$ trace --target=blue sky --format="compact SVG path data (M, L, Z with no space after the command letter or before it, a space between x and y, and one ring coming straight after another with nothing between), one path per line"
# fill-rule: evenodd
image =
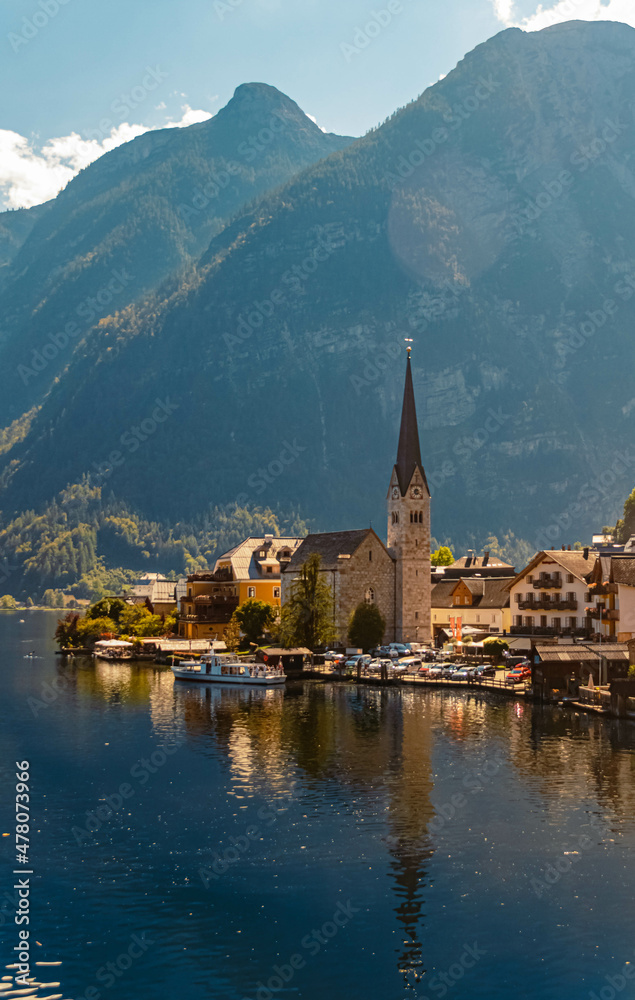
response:
M568 18L625 20L635 25L635 0L545 0L540 8L535 0L319 0L59 0L4 0L0 12L1 80L0 95L0 204L13 207L37 203L54 194L77 170L106 149L148 128L189 123L212 115L229 100L237 84L252 81L268 82L288 94L327 131L361 135L447 73L467 51L512 23L531 30ZM351 50L358 31L376 18L383 22L363 49Z

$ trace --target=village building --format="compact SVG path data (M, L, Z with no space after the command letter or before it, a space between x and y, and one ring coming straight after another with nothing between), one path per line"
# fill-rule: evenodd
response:
M596 555L588 550L563 550L540 551L530 562L509 584L512 621L511 633L533 636L556 636L589 637L592 631L592 621L587 610L589 587L588 579L594 567Z
M410 354L408 349L408 354L397 458L391 474L387 499L387 545L383 542L372 528L309 535L298 548L282 574L282 603L288 600L299 569L311 554L318 553L321 559L321 573L333 592L335 626L339 642L346 643L349 621L355 608L362 602L376 604L386 622L385 641L431 641L430 494L421 458Z
M635 556L627 554L598 555L589 578L586 613L589 618L596 637L602 641L609 641L623 643L635 638Z
M163 616L172 614L177 609L176 583L168 579L160 573L147 573L136 581L129 591L123 593L121 598L128 603L146 606L152 614Z
M500 557L493 555L488 551L484 551L481 556L475 554L473 550L469 550L466 555L456 560L452 565L432 567L432 579L434 584L446 579L456 579L476 576L489 577L512 577L516 575L515 567L504 562Z
M226 628L235 610L248 600L253 599L279 607L281 603L281 571L291 560L302 539L295 537L278 537L269 534L259 537L250 537L217 558L213 571L192 574L187 577L185 593L181 596L178 629L179 637L189 639L223 639Z
M475 576L444 580L435 584L432 591L432 627L434 639L444 639L457 634L457 629L463 632L466 628L495 634L510 631L511 623L509 577Z
M535 642L532 652L532 693L543 701L557 700L564 695L577 696L581 688L590 684L595 687L604 686L615 680L627 678L629 666L629 648L627 644L617 643L608 644L584 642L565 644Z

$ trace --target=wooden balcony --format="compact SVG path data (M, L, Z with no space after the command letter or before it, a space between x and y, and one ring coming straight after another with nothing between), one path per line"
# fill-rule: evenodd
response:
M533 581L533 589L562 589L562 577L558 575L548 576L542 577Z

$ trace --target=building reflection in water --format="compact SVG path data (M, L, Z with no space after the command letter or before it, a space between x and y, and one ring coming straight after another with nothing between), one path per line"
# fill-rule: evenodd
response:
M174 696L189 736L222 750L227 761L234 792L244 795L263 795L270 799L289 794L296 781L321 788L325 782L338 784L349 802L366 818L384 817L384 839L390 856L389 871L393 879L400 944L395 958L405 986L414 989L426 970L424 927L427 865L433 850L427 827L434 815L430 797L433 784L431 769L431 729L426 707L414 693L405 691L399 695L386 689L314 686L308 698L298 690L225 689L215 685L176 685Z

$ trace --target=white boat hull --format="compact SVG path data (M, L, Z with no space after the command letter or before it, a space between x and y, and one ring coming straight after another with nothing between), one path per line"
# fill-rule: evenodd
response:
M286 681L286 675L282 674L247 677L243 675L216 675L194 670L183 670L176 667L171 667L176 679L219 684L250 686L264 686L283 685Z

